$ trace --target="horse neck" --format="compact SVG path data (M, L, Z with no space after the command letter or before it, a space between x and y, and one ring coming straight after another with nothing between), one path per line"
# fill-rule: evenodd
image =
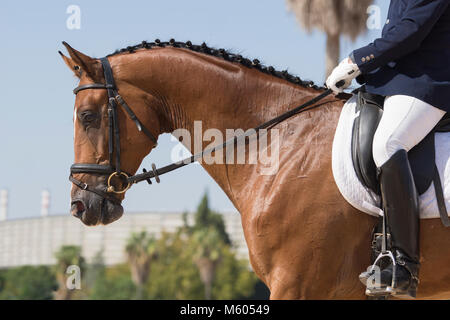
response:
M202 121L203 129L214 128L223 131L227 129L239 128L246 129L254 127L276 116L312 96L318 94L317 90L301 87L251 68L215 57L185 49L173 48L157 48L150 50L141 50L132 54L118 55L121 66L118 73L119 78L124 76L126 82L133 83L159 100L158 111L162 128L160 133L169 132L181 128L187 129L193 133L193 121Z
M122 59L130 59L123 64L130 68L127 72L132 78L126 82L135 82L140 88L158 99L159 103L157 109L159 116L161 132L172 132L177 129L187 129L194 138L194 121L201 121L202 131L213 128L222 132L225 141L226 129L241 129L246 130L257 126L281 114L286 111L303 103L320 93L318 90L295 85L286 81L250 68L215 57L183 49L169 48L147 50L139 51L129 55L124 55ZM233 165L202 165L227 194L237 207L233 194L240 192L239 187L230 184L230 173L240 175L245 179L245 175L250 173L247 166L241 166L242 170ZM194 151L193 145L184 145L190 150ZM203 142L202 148L212 142ZM233 166L233 170L227 170L228 166Z

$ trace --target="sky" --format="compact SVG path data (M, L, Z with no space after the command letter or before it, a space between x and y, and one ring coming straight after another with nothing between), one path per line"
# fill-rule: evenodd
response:
M319 85L324 83L325 36L319 32L305 33L297 23L293 14L288 11L284 0L219 0L110 1L41 1L1 0L0 5L0 31L2 35L0 47L0 188L9 190L9 203L8 218L34 217L40 215L41 191L47 188L51 195L50 214L69 214L70 200L69 168L73 161L73 127L72 118L74 102L73 88L77 85L77 81L58 54L58 50L64 50L61 40L90 56L101 57L123 47L158 38L164 41L174 38L179 41L205 42L212 47L225 48L251 58L255 58L280 70L286 69L304 79L315 80ZM161 184L148 186L146 182L132 187L123 203L126 212L194 210L204 192L208 192L212 208L224 212L236 210L223 192L200 165L191 165L161 177ZM159 146L142 162L145 168L155 162L158 168L170 163L170 153L175 144L170 135L162 135L159 140ZM380 34L380 30L369 30L353 43L347 39L341 40L341 56L348 55L352 50L367 44ZM68 29L67 21L71 14L66 11L73 4L80 8L80 29ZM378 0L374 3L380 6L383 22L387 14L388 0Z

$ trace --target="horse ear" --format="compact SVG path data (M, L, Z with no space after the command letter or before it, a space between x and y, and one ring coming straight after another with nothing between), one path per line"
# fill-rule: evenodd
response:
M81 67L76 64L72 59L67 57L60 51L57 52L61 55L65 63L74 73L78 78L81 78L82 73L81 71Z
M102 69L100 61L96 59L90 57L72 48L70 45L63 41L63 44L66 48L71 58L66 57L60 52L65 62L74 72L76 76L80 78L84 73L94 81L100 81L102 78Z

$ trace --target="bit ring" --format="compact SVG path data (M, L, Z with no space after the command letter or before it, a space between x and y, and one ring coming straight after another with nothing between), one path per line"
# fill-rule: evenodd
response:
M122 194L126 192L131 187L131 183L129 181L126 187L122 190L117 191L114 186L111 185L111 179L116 176L121 177L121 176L126 178L127 180L129 177L126 173L122 172L116 173L118 172L113 172L109 177L107 183L107 192L110 193Z

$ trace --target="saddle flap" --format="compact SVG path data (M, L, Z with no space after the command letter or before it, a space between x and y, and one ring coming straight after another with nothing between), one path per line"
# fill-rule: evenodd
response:
M358 95L357 118L356 116L353 129L352 148L352 157L354 166L358 177L361 182L377 194L379 194L379 185L377 177L377 169L373 159L372 149L373 143L373 138L383 113L382 107L381 96L376 96L359 90Z
M373 157L372 149L373 143L373 138L380 122L383 112L384 97L377 95L366 93L363 89L358 91L358 96L356 110L357 117L356 117L353 125L352 142L352 159L356 174L360 182L378 195L380 194L377 170ZM432 131L416 146L408 152L408 156L413 174L416 187L419 194L425 193L431 185L434 175L435 153L435 132Z

